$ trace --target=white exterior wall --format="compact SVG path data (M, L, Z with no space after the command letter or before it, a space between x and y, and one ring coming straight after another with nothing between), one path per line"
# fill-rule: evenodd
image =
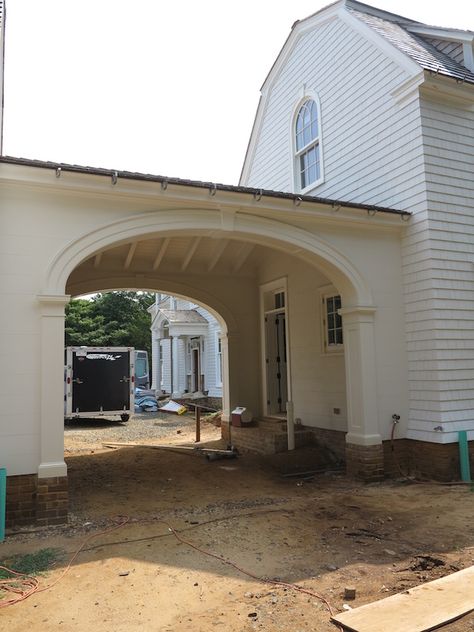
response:
M259 281L262 285L281 278L287 278L286 312L291 373L292 397L295 418L300 418L303 425L345 431L347 427L346 389L344 355L340 353L324 353L322 339L320 289L331 283L324 275L302 263L285 256L274 255L265 262L259 272ZM333 415L333 408L340 408L341 415Z
M418 203L425 203L421 128L417 101L400 105L390 93L411 76L353 27L338 18L333 19L303 35L298 39L279 74L263 93L263 98L268 98L248 177L241 182L245 185L287 191L295 191L292 173L292 122L295 111L303 96L314 91L319 98L321 109L322 158L324 169L324 182L308 193L322 197L387 206L412 211Z
M474 198L474 111L449 102L439 102L422 97L421 106L428 203L429 207L427 224L421 239L416 243L413 237L413 259L416 263L416 270L410 276L410 284L407 288L408 335L410 344L411 406L409 437L418 439L441 442L457 441L457 430L470 429L469 438L474 440Z
M286 276L288 286L287 309L291 370L292 394L295 416L301 418L304 425L344 431L347 427L346 362L344 355L334 355L323 352L322 341L320 290L324 290L330 282L327 277L313 268L290 257L273 253L259 270L259 283L264 284ZM351 230L337 235L338 248L342 251L352 251L354 259L370 280L375 306L375 358L377 370L376 381L373 385L373 392L377 394L377 404L379 431L384 440L390 437L392 414L398 414L402 417L397 432L400 437L406 433L408 416L408 392L407 363L401 265L400 241L397 235L378 235L376 239L363 231ZM333 415L333 408L341 408L341 415ZM387 265L372 265L371 261L380 261ZM342 293L343 308L348 306Z
M324 182L309 192L317 196L388 206L414 213L402 238L403 273L407 350L409 363L410 397L407 436L422 440L444 442L457 440L455 430L473 428L470 438L474 438L474 274L474 114L471 108L444 100L437 103L431 97L421 99L415 85L404 94L404 84L412 75L354 27L338 18L334 18L298 39L279 74L264 88L263 99L267 99L253 159L249 160L247 177L241 182L251 186L294 191L292 168L292 115L302 97L314 90L320 101Z

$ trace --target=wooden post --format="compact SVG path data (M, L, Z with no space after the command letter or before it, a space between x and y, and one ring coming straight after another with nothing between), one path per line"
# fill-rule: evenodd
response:
M196 431L196 437L195 442L200 442L200 408L199 406L195 406L195 411Z

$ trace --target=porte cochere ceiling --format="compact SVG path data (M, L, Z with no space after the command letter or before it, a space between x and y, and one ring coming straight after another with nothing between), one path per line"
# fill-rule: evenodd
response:
M99 252L86 260L73 271L69 280L72 284L79 278L90 277L143 275L149 277L155 277L170 274L181 274L185 275L196 274L210 274L222 276L256 276L259 265L269 249L263 246L240 240L189 235L185 236L157 237L132 241Z

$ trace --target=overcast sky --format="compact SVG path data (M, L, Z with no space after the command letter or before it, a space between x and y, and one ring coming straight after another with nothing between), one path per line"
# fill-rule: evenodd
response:
M9 155L237 184L259 97L259 90L293 23L329 4L321 0L242 0L235 2L219 0L7 0L4 154ZM474 30L474 0L372 0L375 6L430 24Z

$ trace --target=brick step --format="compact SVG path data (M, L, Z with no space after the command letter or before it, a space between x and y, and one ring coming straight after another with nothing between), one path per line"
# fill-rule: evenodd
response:
M260 454L274 454L287 451L288 447L287 438L287 433L280 431L268 431L259 427L246 427L240 428L232 427L231 441L233 446L241 451L247 451ZM295 430L295 445L297 448L312 444L313 440L313 433L309 430Z
M287 430L287 424L286 419L282 418L272 417L260 417L254 420L257 426L258 427L264 430L274 432L281 432Z

